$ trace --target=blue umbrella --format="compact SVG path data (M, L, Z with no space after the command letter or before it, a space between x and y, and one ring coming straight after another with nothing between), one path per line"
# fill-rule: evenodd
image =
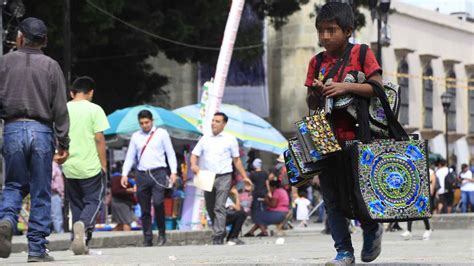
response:
M286 149L288 144L286 139L270 124L262 118L246 110L235 105L226 104L222 104L220 110L220 111L225 113L229 118L229 120L225 128L225 131L233 135L242 141L244 147L252 148L270 152L277 154L281 154ZM198 104L194 105L189 105L174 110L174 112L181 116L193 125L197 125L200 118L200 109Z
M140 129L138 121L138 113L142 110L148 110L152 113L154 121L154 125L158 127L165 128L173 138L184 139L197 139L201 134L199 130L194 126L178 115L172 112L162 108L149 105L138 105L140 106L129 107L115 111L107 117L111 127L104 132L105 135L116 135L120 134L129 135Z

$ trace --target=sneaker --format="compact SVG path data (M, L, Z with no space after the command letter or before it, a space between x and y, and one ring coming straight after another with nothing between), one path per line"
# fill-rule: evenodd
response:
M85 226L83 222L82 221L78 221L74 223L73 227L74 237L72 243L71 248L75 256L76 255L84 255L86 250L85 237Z
M325 264L326 266L341 265L355 265L355 258L353 254L349 251L341 251L343 252L338 252L336 257L332 260L328 262Z
M430 230L425 230L425 231L422 237L424 241L425 240L429 240L432 232L431 228Z
M400 235L402 236L402 237L407 240L411 238L412 236L411 232L410 231L406 231Z
M380 255L381 251L381 246L383 231L383 226L379 224L378 223L378 228L375 233L369 233L363 232L363 248L361 252L361 260L364 262L369 262L373 261Z
M3 258L8 258L10 255L12 247L12 242L11 244L13 232L13 227L11 223L7 220L4 219L0 221L0 257Z
M36 256L28 255L27 263L36 262L49 262L54 261L54 257L50 256L49 254L49 250L46 250L45 253L41 254L42 255Z
M231 246L236 245L244 245L245 243L245 242L237 238L233 238L231 239L226 243Z

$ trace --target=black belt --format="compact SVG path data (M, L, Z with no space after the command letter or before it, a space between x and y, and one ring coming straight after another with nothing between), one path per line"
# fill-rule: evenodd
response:
M157 167L159 168L155 168L143 171L141 170L136 170L140 173L147 173L154 172L160 170L166 170L166 167Z
M5 119L5 123L18 122L26 121L25 122L37 121L37 120L29 118L23 117L20 117L16 118L9 118Z
M232 172L227 172L229 173L220 174L216 174L215 178L216 177L217 178L223 176L232 174Z

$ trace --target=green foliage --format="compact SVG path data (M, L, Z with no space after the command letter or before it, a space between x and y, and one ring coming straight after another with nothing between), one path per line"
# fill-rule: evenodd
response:
M108 112L124 107L149 101L152 96L158 97L163 106L168 107L168 97L161 87L167 83L168 78L151 71L151 67L144 60L161 52L169 58L180 63L193 62L201 62L213 65L216 64L231 3L230 0L95 0L70 0L71 7L72 53L72 79L87 74L97 81L97 89L94 100ZM244 46L262 43L262 25L261 20L265 17L270 17L271 24L278 29L287 22L288 16L300 9L300 4L306 4L309 0L247 0L245 12L256 11L260 20L251 21L239 28L235 46ZM44 52L62 63L63 59L63 21L64 17L63 0L24 0L26 11L25 17L34 16L43 19L48 27L48 46ZM234 56L244 60L261 56L263 47L257 47L252 49L235 51ZM217 48L213 50L205 49L198 49L161 40L156 35L182 43ZM120 19L131 25L126 25L118 20ZM98 10L91 3L104 10Z

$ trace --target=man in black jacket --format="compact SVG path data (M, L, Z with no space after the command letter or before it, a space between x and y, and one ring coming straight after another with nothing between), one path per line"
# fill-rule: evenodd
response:
M69 120L66 104L66 90L63 73L58 63L49 57L44 55L40 48L46 47L47 35L47 29L43 21L36 18L27 18L20 23L16 43L18 50L0 57L0 118L4 120L3 144L3 157L5 161L5 187L3 193L3 200L0 204L0 257L5 258L9 257L12 246L11 242L13 230L17 225L17 218L21 208L23 198L31 194L31 207L27 234L28 242L28 262L41 262L55 260L48 253L46 246L47 242L46 237L50 235L51 217L51 185L53 156L58 163L62 163L68 158L69 137L68 139ZM55 154L55 143L57 143L57 153Z

